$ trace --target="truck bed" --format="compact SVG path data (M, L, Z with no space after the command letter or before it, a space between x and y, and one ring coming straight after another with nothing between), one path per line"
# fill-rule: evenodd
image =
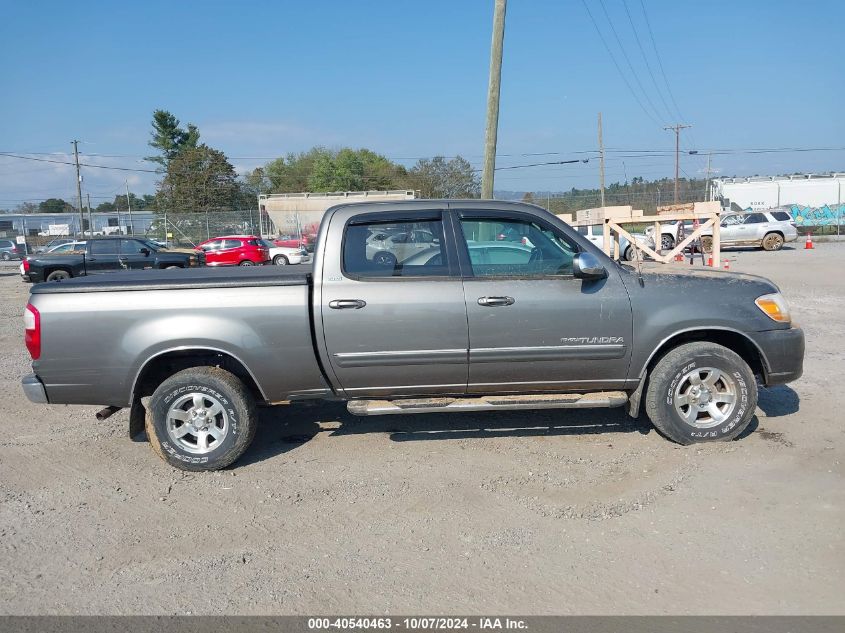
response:
M324 393L329 390L317 362L312 339L308 275L279 271L277 266L132 271L112 273L33 285L31 303L39 312L43 331L41 358L33 361L33 367L43 383L49 400L62 403L125 406L131 404L133 389L147 363L160 356L194 350L210 354L223 354L240 363L254 378L262 400L273 401Z
M267 266L263 267L238 267L234 266L159 270L124 271L74 278L56 282L47 282L33 285L32 294L81 293L123 291L139 291L245 287L290 286L308 285L308 273L288 271L286 267Z

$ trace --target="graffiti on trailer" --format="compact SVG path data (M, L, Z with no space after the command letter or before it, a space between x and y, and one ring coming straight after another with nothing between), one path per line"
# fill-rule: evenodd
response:
M794 204L788 207L794 221L797 226L825 226L842 224L845 217L845 204L829 205L824 205L820 207L815 207ZM753 211L752 207L749 207L744 211L749 212Z
M819 207L812 207L793 204L789 209L797 226L815 226L836 225L841 223L845 212L845 204L831 205L826 205Z

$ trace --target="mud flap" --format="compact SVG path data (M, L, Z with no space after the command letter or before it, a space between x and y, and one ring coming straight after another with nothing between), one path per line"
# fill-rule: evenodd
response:
M129 437L134 441L144 441L146 409L142 403L140 398L135 398L130 409L129 422Z
M642 394L647 380L647 373L644 371L640 378L638 386L634 392L629 397L627 411L629 416L636 419L639 415L640 406Z

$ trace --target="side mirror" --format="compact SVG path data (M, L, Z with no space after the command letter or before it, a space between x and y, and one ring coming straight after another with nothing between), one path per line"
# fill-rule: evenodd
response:
M573 262L573 273L574 277L582 279L602 279L607 277L607 271L596 256L588 252L582 252L575 255Z

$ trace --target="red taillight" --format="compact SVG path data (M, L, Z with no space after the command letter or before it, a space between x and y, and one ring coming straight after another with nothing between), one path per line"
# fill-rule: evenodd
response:
M37 309L29 303L26 307L24 316L25 332L25 344L33 360L37 360L40 356L41 350L41 328L40 315Z
M30 268L30 262L28 258L23 259L23 268L24 272L29 272Z

